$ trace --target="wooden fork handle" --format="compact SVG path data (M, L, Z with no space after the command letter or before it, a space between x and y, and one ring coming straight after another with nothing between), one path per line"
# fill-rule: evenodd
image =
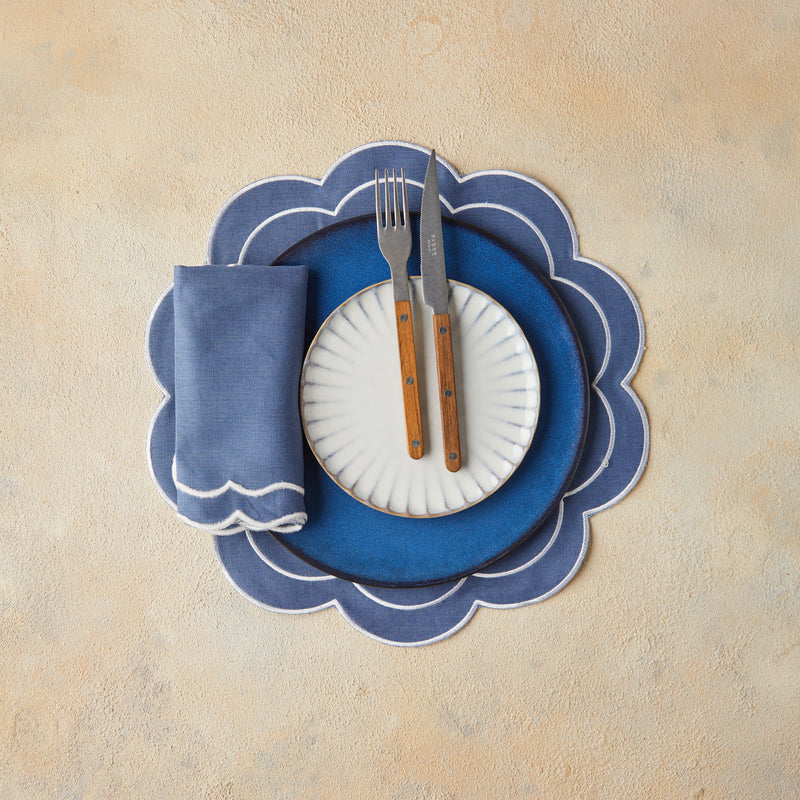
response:
M455 472L461 469L461 454L459 432L450 317L449 313L433 314L433 323L442 427L444 448L445 464L449 471Z
M410 301L396 301L395 311L399 351L408 453L412 459L420 459L424 451L423 444L417 368Z

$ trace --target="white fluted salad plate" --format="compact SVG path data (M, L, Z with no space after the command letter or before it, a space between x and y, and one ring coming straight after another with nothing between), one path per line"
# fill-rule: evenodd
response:
M424 518L453 514L477 504L497 490L515 471L530 448L539 413L540 383L535 357L522 331L509 312L484 292L462 283L449 280L451 317L463 468L454 473L445 469L431 312L422 301L421 278L410 278L410 283L425 454L418 460L411 459L407 451L392 285L389 280L372 285L349 298L329 315L310 344L303 366L300 391L302 425L311 450L327 475L349 495L370 507L393 515Z

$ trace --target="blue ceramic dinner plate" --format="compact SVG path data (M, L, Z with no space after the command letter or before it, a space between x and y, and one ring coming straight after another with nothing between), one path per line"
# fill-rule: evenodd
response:
M588 379L580 343L564 307L544 277L508 246L482 231L449 218L442 219L448 277L480 289L502 305L518 323L533 351L541 383L541 407L531 448L514 474L501 488L476 505L448 517L412 518L391 515L367 506L347 494L324 472L307 446L305 454L305 482L308 523L299 533L273 536L299 558L328 573L360 584L393 587L408 587L443 583L474 573L517 547L541 525L567 490L583 447L588 417ZM306 342L310 343L330 312L366 286L388 279L388 268L376 245L374 216L351 219L320 229L284 252L274 263L309 265ZM410 272L418 272L419 252L416 243L409 260ZM417 217L411 218L417 243Z

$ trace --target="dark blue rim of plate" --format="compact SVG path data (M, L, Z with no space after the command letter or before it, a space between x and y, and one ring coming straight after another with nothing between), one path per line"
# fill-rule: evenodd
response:
M572 459L564 470L563 478L549 501L529 523L524 523L524 531L506 546L467 567L426 579L379 578L372 574L351 572L340 564L329 562L318 553L314 554L303 548L304 531L291 535L269 534L300 560L330 575L361 585L394 588L408 588L443 584L455 581L487 567L514 550L535 533L555 510L568 488L580 460L587 432L589 408L589 382L582 346L574 325L562 301L545 276L522 255L499 238L482 230L478 226L445 216L442 221L446 229L450 227L474 234L506 252L508 256L527 268L539 285L545 289L563 318L575 349L580 373L580 389L582 396L576 401L580 406L579 430ZM295 255L320 238L334 234L340 229L366 224L375 225L374 215L364 215L339 221L323 227L294 243L274 260L274 264L295 263ZM309 315L306 337L308 344L316 333L318 317L324 320L331 311L355 292L348 289L343 296L318 313ZM311 453L308 445L304 442L306 469L313 469L325 480L330 480ZM331 481L331 487L359 506L364 506L349 496ZM355 289L361 289L371 281L367 275L360 285L356 282ZM445 521L470 511L466 510L452 516L437 518ZM412 225L418 222L418 215L412 213ZM477 287L491 295L492 288ZM378 511L370 510L384 518L388 516ZM502 487L494 496L503 494ZM458 281L462 277L448 275ZM414 263L414 253L408 263Z

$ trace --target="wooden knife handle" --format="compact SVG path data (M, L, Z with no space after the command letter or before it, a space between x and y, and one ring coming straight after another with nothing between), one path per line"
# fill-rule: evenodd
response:
M408 452L411 458L420 459L424 453L423 443L415 348L410 301L397 301L395 305L395 310L402 384Z
M445 464L449 471L455 472L461 469L461 451L460 447L454 365L450 318L449 313L433 315L433 322L443 436Z

